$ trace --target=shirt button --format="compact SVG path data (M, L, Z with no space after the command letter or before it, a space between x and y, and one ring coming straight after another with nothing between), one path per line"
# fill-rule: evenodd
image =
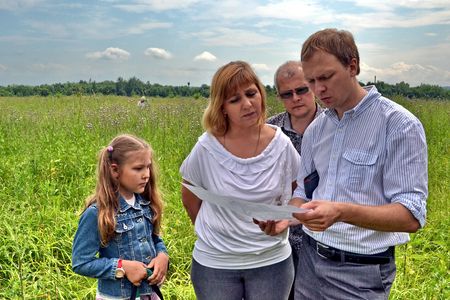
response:
M144 237L140 239L140 242L145 242L148 240Z
M137 220L138 223L142 222L142 218L140 218L138 219Z

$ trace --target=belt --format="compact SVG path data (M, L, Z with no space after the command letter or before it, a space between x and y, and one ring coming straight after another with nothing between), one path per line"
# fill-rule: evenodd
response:
M341 250L331 247L316 241L307 234L304 234L304 238L306 238L307 242L313 247L318 255L322 257L333 261L342 262L347 262L361 264L385 264L390 262L395 256L395 247L393 246L390 247L384 252L371 255L367 255L354 253Z

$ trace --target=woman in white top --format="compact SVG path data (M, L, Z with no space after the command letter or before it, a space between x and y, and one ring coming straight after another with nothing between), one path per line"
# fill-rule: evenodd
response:
M264 87L248 63L240 61L235 61L222 66L215 74L212 80L210 101L203 117L203 124L206 131L199 137L198 141L180 168L184 182L201 187L212 193L238 198L246 201L285 206L291 197L299 162L299 156L289 140L278 127L265 124L266 114L266 96ZM182 190L182 198L185 209L195 226L195 230L198 238L194 246L191 276L197 299L233 300L250 299L287 299L294 277L294 273L287 231L275 236L266 235L245 212L238 213L199 199L183 185Z

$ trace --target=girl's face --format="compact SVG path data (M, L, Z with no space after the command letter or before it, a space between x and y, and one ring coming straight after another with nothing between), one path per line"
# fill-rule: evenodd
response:
M259 119L261 114L261 110L262 98L260 93L256 85L253 82L252 84L238 88L234 94L224 101L223 106L223 111L227 118L229 123L229 127L248 127L253 126L257 123Z
M131 199L134 193L143 193L150 177L151 165L151 155L150 150L144 149L145 150L134 151L129 153L128 157L124 163L120 165L112 165L113 170L113 174L118 181L119 185L119 191L122 196L127 199Z

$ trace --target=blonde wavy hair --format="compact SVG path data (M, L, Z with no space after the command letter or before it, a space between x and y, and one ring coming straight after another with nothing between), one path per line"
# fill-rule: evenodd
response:
M143 198L150 201L150 206L154 215L152 221L155 234L159 234L161 225L161 219L163 206L162 197L158 185L158 169L155 163L155 159L153 150L148 143L141 139L132 135L124 134L114 138L109 145L100 151L97 168L97 181L95 193L86 199L85 209L95 203L98 210L98 225L102 246L107 245L110 240L115 236L116 217L119 207L118 181L112 176L111 167L112 163L120 165L125 163L129 157L134 152L145 149L150 151L151 158L150 177L144 191L141 195ZM112 151L108 151L108 147L112 147Z

